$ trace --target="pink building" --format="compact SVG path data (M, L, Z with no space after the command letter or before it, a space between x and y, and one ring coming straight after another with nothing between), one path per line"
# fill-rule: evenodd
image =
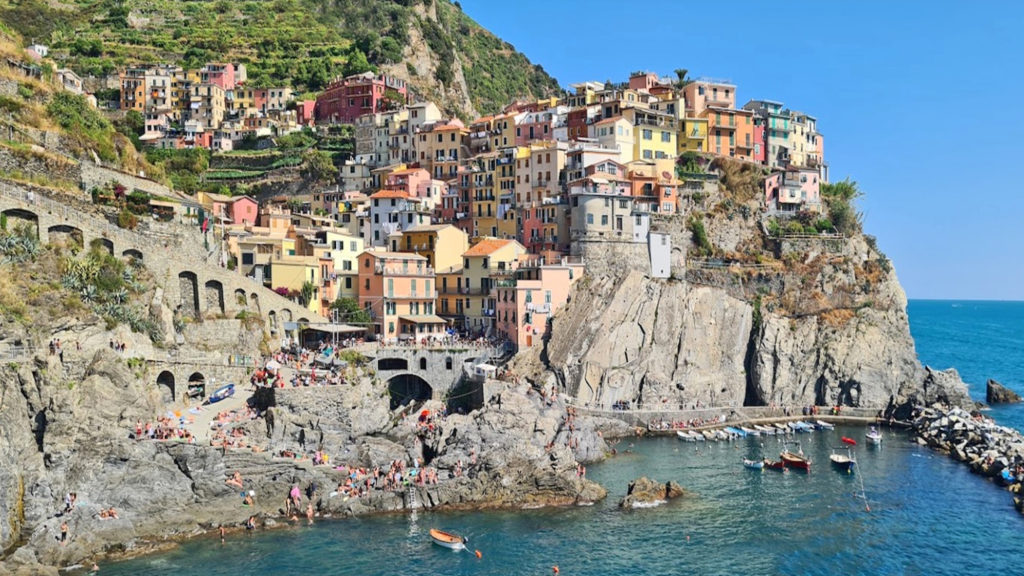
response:
M496 312L496 323L498 332L512 342L517 351L539 344L545 335L550 317L567 302L572 284L582 276L584 269L583 264L569 264L563 259L559 264L545 265L539 259L522 262L517 270L507 277L497 279L495 283L497 297Z
M540 111L527 113L516 127L516 137L515 142L517 146L526 146L535 141L542 140L554 140L553 131L556 118L554 111Z
M431 180L430 173L426 170L422 168L407 168L409 169L398 170L391 173L387 176L383 188L385 190L404 192L406 197L424 197Z
M248 196L232 197L226 208L226 214L232 223L255 225L257 221L259 205L256 200Z
M303 100L296 103L297 120L300 125L309 126L313 125L315 118L315 100Z
M208 63L205 67L200 70L201 79L201 83L217 85L225 91L234 90L236 86L236 73L234 65L230 63Z
M765 182L765 206L770 209L786 212L795 212L806 210L821 212L820 184L821 180L818 168L809 168L791 167L783 171L777 171L766 177Z
M318 121L340 123L353 123L358 116L395 109L407 103L408 91L404 80L381 74L376 76L372 71L335 80L317 97L315 116Z
M652 72L641 72L632 74L629 80L629 89L634 90L645 90L649 91L651 88L660 84L658 75Z

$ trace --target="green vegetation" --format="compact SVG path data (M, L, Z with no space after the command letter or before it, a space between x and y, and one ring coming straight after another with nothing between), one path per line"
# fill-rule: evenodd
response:
M201 178L204 172L209 168L210 160L210 151L196 148L179 150L169 149L147 149L145 153L148 162L163 170L169 182L175 189L192 195L201 188Z
M309 180L317 182L328 182L332 181L336 178L338 171L333 163L331 154L323 151L309 149L302 154L303 167L302 172L303 177Z
M346 298L342 297L334 301L330 306L331 310L337 310L340 322L359 325L369 325L371 321L369 313L364 309L359 306L358 301L352 298Z
M11 263L20 264L34 259L40 250L39 242L34 232L28 224L17 225L12 231L7 232L7 221L5 216L0 226L0 265Z
M378 69L382 65L402 62L403 48L410 44L410 29L416 27L434 54L438 65L436 79L417 78L421 88L435 89L438 83L448 85L454 80L454 55L460 58L475 108L486 114L497 110L514 97L534 97L556 92L559 86L546 72L462 13L458 5L446 0L70 0L56 4L45 0L20 0L0 4L0 23L16 29L26 37L49 44L54 52L66 57L65 63L82 75L108 75L120 67L136 63L159 63L173 57L181 66L198 67L208 61L232 61L246 63L249 83L255 86L287 85L300 93L321 91L333 77ZM416 8L432 5L437 10L438 21L418 16Z
M69 139L83 149L92 148L103 161L114 161L118 159L114 138L114 131L111 123L95 109L91 107L83 96L61 91L55 93L47 106L47 112L58 125L65 130Z
M863 195L856 182L848 178L836 183L823 183L820 188L820 193L828 210L831 222L838 231L848 236L858 234L862 231L862 216L853 205L853 201Z
M697 248L695 256L700 257L708 257L712 255L714 251L711 243L707 236L703 220L698 216L694 214L689 221L688 226L691 232L693 243Z
M130 302L131 296L143 293L147 288L138 278L136 269L110 254L97 242L93 242L84 258L79 259L72 256L66 256L61 263L61 285L67 290L73 293L96 313L105 318L110 329L119 323L128 324L133 331L147 334L154 342L163 339L158 325L150 321L145 310L140 307L133 307Z

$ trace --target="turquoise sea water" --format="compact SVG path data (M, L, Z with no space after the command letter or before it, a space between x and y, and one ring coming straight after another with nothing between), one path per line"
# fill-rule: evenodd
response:
M319 522L314 526L234 535L223 546L215 539L196 539L171 553L103 566L101 574L206 575L306 574L347 575L436 574L467 575L545 575L557 564L562 575L685 574L1018 574L1024 554L1024 519L1013 509L1008 492L971 474L965 467L906 441L905 434L887 431L882 447L856 446L859 471L850 477L831 468L827 455L843 434L862 439L864 429L842 429L797 436L813 462L811 474L749 471L741 466L742 457L777 456L781 446L775 438L752 438L733 444L688 444L669 437L637 441L630 452L589 468L589 476L609 489L609 499L590 507L510 512L466 513L426 513ZM910 307L912 328L922 360L938 367L956 365L967 380L983 383L991 376L1019 390L1024 384L1024 352L1014 331L1022 327L1024 304L952 303L913 302ZM692 493L682 500L654 509L623 511L615 507L630 480L641 475L678 482ZM454 552L431 545L427 531L433 526L467 534L481 559L468 552ZM1022 418L1013 407L994 412L999 419Z

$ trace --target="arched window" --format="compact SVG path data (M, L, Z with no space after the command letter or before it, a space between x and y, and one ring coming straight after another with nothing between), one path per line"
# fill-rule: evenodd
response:
M448 370L452 370L453 366L453 361L451 357L446 357L445 364L446 369Z
M419 364L420 370L426 370L427 368L427 361L425 357L421 357L419 361Z

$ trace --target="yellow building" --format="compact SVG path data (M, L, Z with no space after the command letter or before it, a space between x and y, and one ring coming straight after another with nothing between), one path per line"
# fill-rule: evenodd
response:
M707 140L708 134L708 118L690 118L688 117L681 120L678 141L678 148L680 155L684 152L704 152L708 150Z
M526 248L516 240L485 238L475 243L463 256L461 284L457 286L463 294L462 299L462 314L465 318L464 327L473 331L486 334L494 332L494 320L497 303L493 276L506 274L516 268L521 257L527 254Z
M634 139L634 149L633 158L639 160L674 159L677 155L677 136L678 124L675 118L668 114L640 108L627 108L622 111L622 115L633 125Z
M334 272L337 277L337 291L336 298L358 298L358 270L357 261L359 254L363 252L365 248L363 237L339 231L327 230L324 234L325 241L330 250L330 255L334 262Z
M326 316L329 314L330 304L337 298L334 271L334 262L326 246L316 246L309 255L286 255L271 260L271 283L274 289L286 287L289 291L301 293L307 283L312 285L312 292L305 306L312 312Z
M438 270L442 270L457 267L461 264L461 255L467 251L469 246L467 234L462 230L450 224L433 224L415 226L403 231L398 251L415 253L427 258L427 264Z

